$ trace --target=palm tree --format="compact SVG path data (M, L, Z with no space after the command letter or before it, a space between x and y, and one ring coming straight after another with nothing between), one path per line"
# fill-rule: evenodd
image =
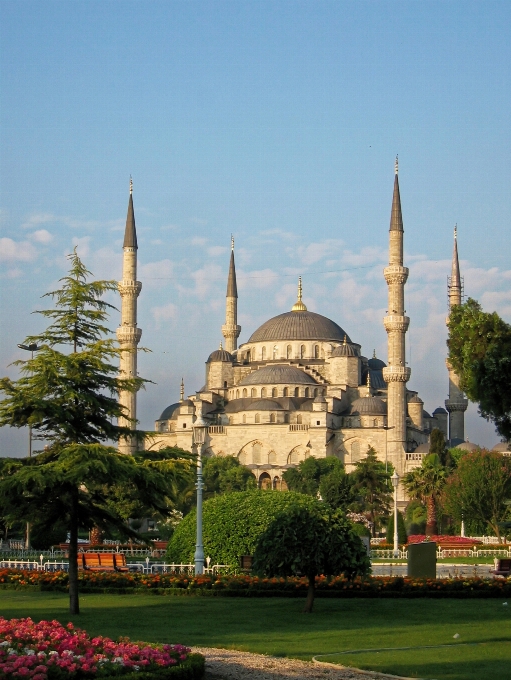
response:
M421 466L407 473L403 479L403 484L411 499L417 499L426 504L427 511L426 536L436 535L437 531L437 515L436 506L437 500L443 489L446 479L446 470L441 464L438 456L434 454L425 457Z

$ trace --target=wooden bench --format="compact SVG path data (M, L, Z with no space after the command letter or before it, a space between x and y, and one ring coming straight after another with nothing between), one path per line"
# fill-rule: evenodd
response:
M120 571L125 572L129 571L129 567L127 566L125 554L123 553L114 553L115 567L116 571Z
M511 576L511 559L495 559L495 569L489 571L496 576L504 576L506 577Z
M83 553L79 553L77 557L78 568L93 571L129 571L126 561L125 555L122 553L98 553L87 552Z
M83 553L84 559L84 569L94 571L114 571L113 565L110 569L106 565L102 566L100 559L100 553L86 552Z

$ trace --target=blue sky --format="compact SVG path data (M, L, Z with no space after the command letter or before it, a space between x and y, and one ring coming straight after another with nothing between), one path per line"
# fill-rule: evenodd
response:
M153 351L140 357L140 374L154 381L139 398L140 425L148 429L165 406L178 398L181 375L189 394L203 384L204 362L221 339L230 235L235 234L243 342L262 321L291 308L298 274L302 274L307 307L336 320L365 351L386 358L386 335L382 325L387 292L381 269L385 266L395 154L399 154L407 265L411 271L406 297L411 323L407 341L413 388L419 390L430 412L446 398L445 346L446 278L449 273L453 226L457 222L465 292L511 321L509 245L511 167L510 156L510 2L271 2L120 1L0 2L0 6L0 181L1 371L15 377L12 361L23 356L16 344L41 328L42 320L30 313L44 305L40 298L66 271L65 255L75 246L96 277L119 278L129 176L133 176L142 291L138 310L144 345ZM471 440L491 446L499 439L471 406L466 431ZM1 455L25 453L27 433L0 430Z

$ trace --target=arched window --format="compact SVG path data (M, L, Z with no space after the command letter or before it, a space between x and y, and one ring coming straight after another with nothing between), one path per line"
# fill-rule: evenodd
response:
M285 387L283 391L283 395L284 397L288 397L289 393L289 391L288 387Z
M305 358L306 353L306 349L305 345L301 345L300 350L300 358Z
M275 423L276 421L276 417L275 413L271 413L270 416L270 423Z
M319 345L315 345L314 348L314 356L315 358L319 358L320 356L320 350Z
M266 347L263 346L261 352L261 357L263 361L266 359Z
M247 362L250 362L251 358L251 352L249 349L246 354L246 358Z
M260 442L255 442L253 445L252 449L253 463L256 464L261 464L262 446Z
M246 422L246 414L243 414L242 417L242 423L245 424Z
M265 387L264 386L261 390L261 396L262 398L266 397L267 391Z
M255 416L255 423L258 424L260 423L260 417L259 413L256 413Z
M236 390L236 399L238 399L240 395L239 390Z
M373 424L374 427L378 427L378 419L374 419Z
M272 397L277 397L277 388L275 387L273 388L272 389Z
M287 359L291 359L292 357L292 346L290 345L288 345L286 349L286 355Z
M317 397L318 395L318 388L315 388L314 391L314 397Z
M257 395L256 390L257 389L253 388L251 390L251 397L256 397Z
M299 389L297 386L294 391L294 395L295 397L299 397Z
M247 463L247 455L246 451L241 451L238 456L239 463L242 465L246 465Z
M268 473L264 473L260 476L259 481L259 488L265 490L271 489L272 488L272 484L270 476Z
M227 381L224 381L224 388L227 388L228 384L227 386Z
M285 423L289 423L290 420L289 415L287 412L285 415L284 413L284 421Z
M273 484L273 488L274 490L278 490L280 486L280 480L278 476L276 477L274 477L272 484Z
M358 462L360 459L360 441L356 441L352 443L351 448L351 456L352 462Z
M277 462L277 457L275 452L274 451L270 451L268 458L269 465L270 464L276 464Z
M299 413L299 415L297 415L297 424L302 424L302 417Z
M309 398L310 394L309 388L307 388L309 387L305 388L305 397L308 398Z
M243 398L246 398L247 396L247 390L248 389L244 388L242 394Z
M272 356L273 360L276 360L278 357L278 347L276 344L273 348L272 352Z

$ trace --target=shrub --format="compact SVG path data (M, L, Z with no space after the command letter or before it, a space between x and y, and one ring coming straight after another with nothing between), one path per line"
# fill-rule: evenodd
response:
M407 534L404 519L402 513L398 511L397 515L398 517L398 544L407 544ZM393 544L394 536L394 514L392 513L389 517L387 525L386 536L386 542Z
M371 532L367 526L358 522L352 522L352 524L351 529L354 534L361 537L371 537Z
M310 496L293 492L263 491L262 490L235 492L215 497L204 502L203 509L203 537L204 553L206 557L211 557L212 564L222 564L238 566L241 555L252 555L259 537L282 511L292 506L312 507L317 501ZM193 563L196 538L196 510L192 510L178 526L169 543L167 550L167 559L174 563L186 564Z

